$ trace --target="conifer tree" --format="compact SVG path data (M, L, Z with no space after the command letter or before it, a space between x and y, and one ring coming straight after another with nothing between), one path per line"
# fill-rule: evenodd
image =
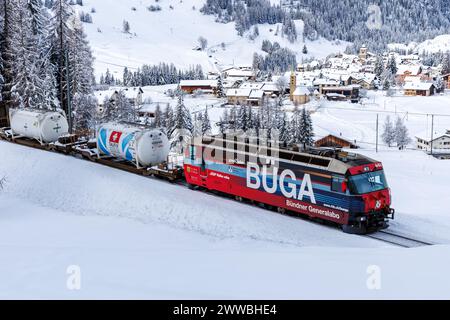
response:
M389 115L386 118L384 125L382 136L382 139L384 143L390 147L395 141L395 129Z

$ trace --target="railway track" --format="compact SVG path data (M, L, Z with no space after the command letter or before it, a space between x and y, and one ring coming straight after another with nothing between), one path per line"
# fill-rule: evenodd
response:
M372 234L365 235L365 237L371 238L380 241L393 245L400 247L407 248L412 248L425 246L434 245L435 244L427 241L425 241L411 238L407 236L396 234L390 232L384 231L379 231Z

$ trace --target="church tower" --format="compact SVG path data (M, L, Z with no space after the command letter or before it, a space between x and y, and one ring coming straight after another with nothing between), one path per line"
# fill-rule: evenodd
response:
M297 82L295 70L291 72L290 81L290 100L293 101L293 96L297 86Z
M367 47L364 44L360 49L359 54L359 58L361 61L361 62L365 63L367 61L368 51Z

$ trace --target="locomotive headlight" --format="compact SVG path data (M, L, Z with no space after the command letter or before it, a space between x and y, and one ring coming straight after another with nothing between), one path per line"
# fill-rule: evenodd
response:
M358 217L358 220L361 222L363 222L367 220L367 217L365 216L360 216L362 217Z

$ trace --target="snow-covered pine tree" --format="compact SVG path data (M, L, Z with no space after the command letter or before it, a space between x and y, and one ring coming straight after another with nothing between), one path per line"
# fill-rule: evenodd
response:
M187 109L184 104L183 94L178 95L178 102L174 112L173 119L173 127L171 132L169 132L169 136L171 141L171 148L177 152L183 152L183 148L185 143L190 139L194 132L194 126L190 112Z
M399 149L404 149L410 142L411 144L411 138L409 137L408 130L403 121L400 117L398 117L396 122L395 129L395 140Z
M302 133L300 129L301 121L301 112L297 105L295 106L292 114L292 118L289 124L289 131L288 129L290 140L289 138L289 143L294 144L298 144L303 142L303 138Z
M228 109L225 109L222 116L221 117L219 123L219 130L221 134L225 134L227 132L229 123L229 118Z
M79 100L86 101L94 101L93 88L94 77L93 62L93 56L84 32L82 24L77 15L72 15L68 22L71 30L67 49L69 81L69 85L71 100L76 96L84 96ZM124 92L119 92L117 104L122 112L122 119L129 121L136 121L136 116L135 109L124 98ZM94 113L96 108L95 104L89 103L88 105L81 108L85 109L89 106L92 110L88 112L81 112L77 109L78 105L72 105L72 109L74 114L74 122L89 124L85 119L80 119L77 117L82 117L90 113ZM90 129L88 128L78 128L81 129Z
M172 106L171 108L170 104L167 104L165 109L164 114L165 126L167 134L170 135L170 134L174 129L174 116Z
M17 41L17 3L13 0L3 0L1 4L2 24L2 32L0 33L1 63L1 71L2 85L1 90L2 98L0 104L0 120L6 119L8 116L8 111L9 107L19 106L20 101L17 101L17 97L13 97L13 90L15 79L15 53Z
M217 80L217 95L219 98L223 98L227 96L226 95L223 84L222 76L220 74Z
M232 130L230 131L235 132L238 130L238 108L236 104L234 105L233 105L230 111L228 119L228 130Z
M391 56L388 61L388 65L387 67L390 71L391 75L395 76L398 70L397 65L395 58L395 56Z
M183 130L192 133L194 128L193 127L192 118L190 113L185 106L184 101L184 97L181 93L178 97L178 102L174 112L174 124L173 131L178 130Z
M202 129L203 117L202 113L196 113L194 116L193 121L193 125L194 127L193 132L193 136L195 137L202 136Z
M383 74L384 70L384 64L383 59L381 55L377 55L377 57L375 63L374 72L376 76L380 79L382 74Z
M161 110L160 104L158 103L157 103L154 114L154 126L157 128L165 127L165 125L163 125L163 114Z
M74 118L73 129L79 134L87 136L91 136L94 132L93 130L99 123L96 110L98 102L94 95L87 95L79 93L76 93L73 98L72 102L74 113Z
M307 112L306 108L303 108L301 114L300 129L300 133L302 137L301 143L302 142L305 148L314 145L314 134L312 120L310 115L309 112Z
M386 118L383 129L382 138L383 142L390 147L395 141L395 129L389 115Z
M288 143L290 139L289 132L289 121L287 117L287 115L285 111L282 111L278 128L279 134L279 141L283 143Z
M65 112L68 113L68 100L67 93L68 79L67 75L68 71L66 67L69 63L67 59L69 54L69 49L68 47L71 42L70 39L72 36L72 31L69 25L69 20L74 14L74 12L67 0L53 0L52 12L53 16L50 23L51 58L52 64L56 66L55 70L57 86L57 94L60 105Z
M211 134L212 126L211 128L211 123L208 112L208 107L206 107L205 111L202 118L202 135L207 135Z
M308 50L306 44L303 46L302 53L304 54L308 54Z

